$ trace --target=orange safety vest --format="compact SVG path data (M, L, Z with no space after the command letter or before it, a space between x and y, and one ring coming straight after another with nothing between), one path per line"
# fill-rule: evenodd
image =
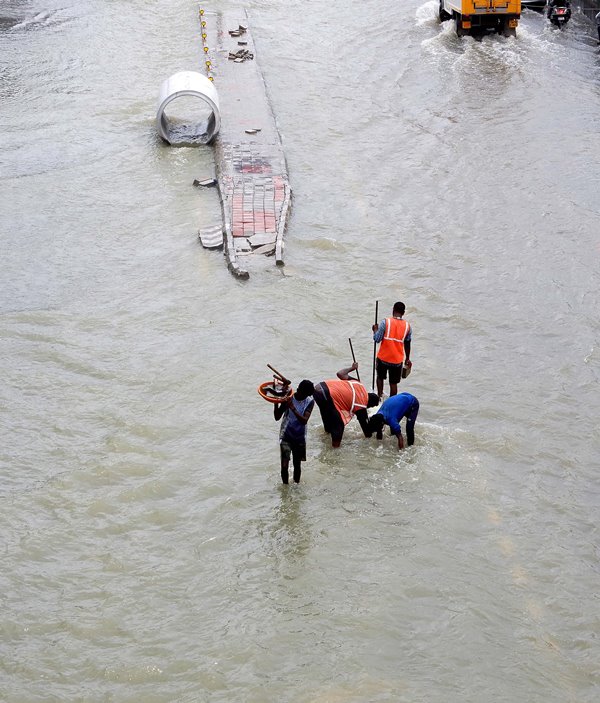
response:
M392 317L385 320L386 325L383 338L377 356L377 358L384 362L397 365L402 364L405 360L405 356L404 341L410 330L410 326L408 322L402 319Z
M368 392L365 386L357 381L335 379L337 380L328 380L325 382L329 391L331 398L345 425L349 422L358 409L367 408L368 398Z

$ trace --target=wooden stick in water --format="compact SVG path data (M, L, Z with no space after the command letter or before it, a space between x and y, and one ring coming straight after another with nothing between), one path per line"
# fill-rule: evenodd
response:
M351 338L348 338L349 343L352 355L353 360L356 364L356 360L354 352L352 343ZM357 378L360 383L360 376L357 368L356 370Z

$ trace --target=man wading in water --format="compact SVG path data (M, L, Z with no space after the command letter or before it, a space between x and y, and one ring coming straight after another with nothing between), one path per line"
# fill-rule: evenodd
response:
M376 343L381 342L377 357L376 367L377 373L377 391L380 399L382 398L384 381L389 373L390 397L397 394L397 386L402 377L403 365L410 365L411 337L411 328L409 323L403 319L405 308L404 302L396 302L393 307L393 317L384 319L378 324L372 325L373 339Z
M301 462L306 460L306 426L314 405L312 396L314 389L312 382L303 379L295 392L286 402L274 404L274 418L278 421L283 417L280 430L281 476L283 484L289 484L289 465L290 455L293 459L293 481L299 484L301 475Z

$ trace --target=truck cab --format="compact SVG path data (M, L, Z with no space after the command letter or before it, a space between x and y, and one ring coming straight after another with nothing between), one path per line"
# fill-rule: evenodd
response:
M521 9L521 0L439 0L439 17L441 21L454 20L458 36L468 35L479 36L489 33L497 33L506 36L515 36Z

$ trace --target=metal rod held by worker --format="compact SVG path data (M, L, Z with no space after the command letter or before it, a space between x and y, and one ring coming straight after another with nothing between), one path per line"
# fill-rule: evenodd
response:
M377 344L374 340L373 355L373 373L372 386L372 390L375 391L375 380L376 358L376 350ZM378 323L378 300L376 300L375 315L375 325L379 324Z
M289 385L291 384L291 381L284 376L279 372L272 366L269 364L267 364L267 367L273 371L274 373L284 384Z
M356 360L354 352L352 343L351 338L348 338L349 343L353 360L356 364ZM360 377L358 369L356 369L357 378L360 383Z

